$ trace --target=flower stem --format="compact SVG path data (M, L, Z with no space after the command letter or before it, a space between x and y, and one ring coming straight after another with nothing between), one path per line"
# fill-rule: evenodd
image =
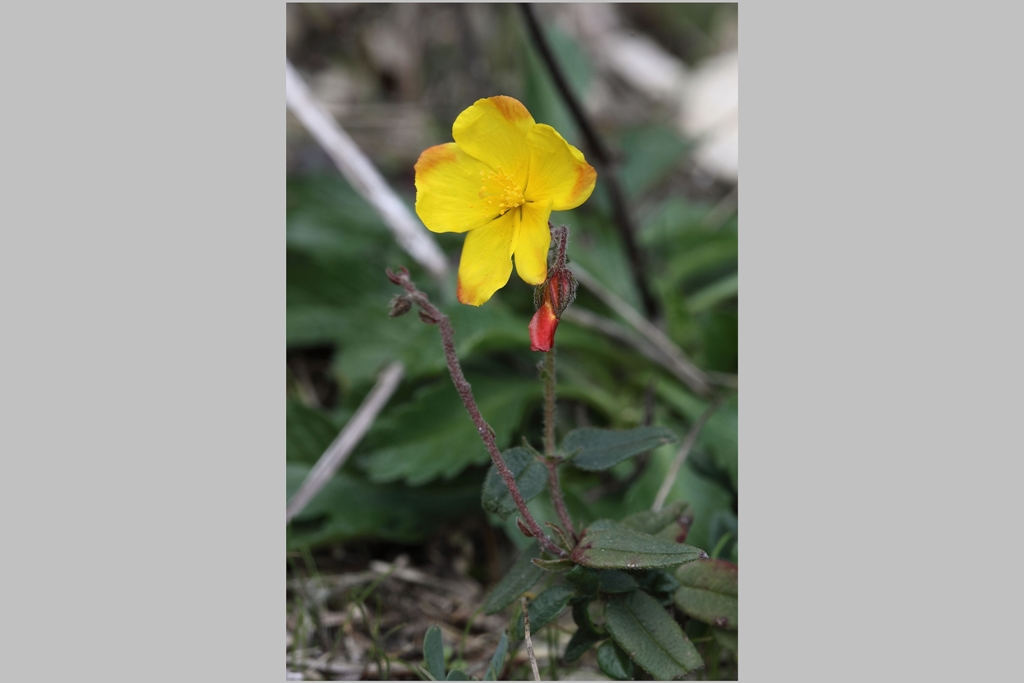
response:
M558 461L555 444L555 411L556 367L555 350L554 345L549 351L545 352L542 369L545 388L544 426L545 430L545 461L549 474L549 489L552 501L566 532L574 538L576 534L562 494L557 473ZM565 269L566 248L568 236L568 228L564 226L555 227L549 223L553 236L557 241L557 248L554 269Z
M491 457L496 468L506 485L529 531L537 540L542 549L558 557L568 557L568 553L556 545L543 531L528 509L516 483L515 478L505 463L496 444L493 430L481 415L472 393L471 386L464 376L455 351L454 340L454 331L448 317L432 304L426 294L420 291L412 281L407 270L403 268L396 274L388 268L387 273L390 280L407 291L410 301L419 307L421 319L426 323L438 325L441 335L447 363L452 380Z
M552 501L561 521L568 534L575 538L576 534L561 491L557 471L559 461L555 454L555 349L553 348L544 355L543 373L545 384L545 409L544 414L545 436L545 461L549 474L549 489Z

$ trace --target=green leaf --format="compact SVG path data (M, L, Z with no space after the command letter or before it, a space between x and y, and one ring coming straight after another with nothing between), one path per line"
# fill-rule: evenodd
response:
M706 423L695 445L695 450L705 449L709 451L716 465L725 471L734 490L738 487L738 397L734 396L722 404ZM697 420L709 405L680 389L672 382L659 382L656 388L656 393L691 422ZM693 455L687 466L693 466Z
M423 650L424 659L428 670L435 680L445 680L445 669L442 636L440 628L436 625L432 625L427 631L424 639Z
M566 580L576 587L581 594L590 595L594 595L598 592L600 571L579 565L575 565L566 575Z
M572 612L573 620L580 629L591 634L596 638L600 638L606 636L604 629L595 625L591 617L589 609L590 601L585 602L579 602L573 605Z
M633 676L633 663L628 654L621 649L615 642L609 640L598 648L597 657L599 668L609 677L616 680L631 680Z
M656 184L682 162L684 152L688 146L675 132L668 128L647 126L626 131L622 134L620 141L625 159L621 172L622 183L628 196L635 198Z
M545 626L560 615L567 606L574 593L573 589L564 585L557 585L549 588L544 591L528 604L528 611L530 619L531 633L536 634ZM521 639L525 637L525 623L521 615L517 627L517 638Z
M719 628L712 628L711 633L721 646L738 657L740 654L739 633L736 631L729 631Z
M562 442L562 451L572 458L569 462L577 468L590 471L605 470L627 458L642 453L660 445L677 441L676 435L666 428L650 426L626 430L612 430L593 428L581 428L571 431Z
M548 480L548 472L544 465L538 461L534 454L525 448L517 447L503 452L502 458L514 477L520 493L525 501L530 501L546 488ZM503 519L516 512L517 508L509 490L494 464L492 463L482 488L482 505L484 510L497 514Z
M540 549L534 541L531 546L524 550L508 572L495 587L488 597L484 605L485 614L495 614L514 602L535 584L543 574L543 570L532 563L532 559L540 557Z
M311 465L315 464L340 431L327 416L296 401L288 401L286 411L286 459L290 462L299 462Z
M606 626L615 642L627 652L631 659L652 675L661 680L670 680L681 677L703 667L704 663L693 644L688 640L680 627L654 598L639 590L608 601L605 610Z
M667 541L626 528L612 528L594 531L586 530L578 545L572 554L572 559L579 564L593 568L634 569L673 566L708 556L704 551L690 546Z
M696 619L720 628L731 630L738 630L738 567L724 560L705 559L685 565L676 569L675 576L681 585L676 591L674 597L675 604L686 614Z
M566 663L571 663L577 660L588 650L595 644L601 641L605 636L600 636L593 632L580 627L573 635L567 645L563 656Z
M537 566L546 571L553 572L559 572L569 570L576 566L571 560L561 558L548 560L542 559L534 559L533 563Z
M409 543L420 541L445 520L466 516L479 509L479 484L450 483L445 486L431 485L412 489L398 484L374 484L355 474L340 472L327 482L325 486L287 528L287 548L312 547L362 538L374 538ZM286 467L287 497L294 495L312 467L302 463L288 463Z
M498 680L504 666L508 645L508 638L507 633L503 631L495 653L490 661L487 672L483 679L485 681L491 681Z
M644 510L628 516L620 522L620 526L664 539L675 541L682 528L678 520L686 514L692 521L692 512L688 503L681 501L674 501L659 511Z
M698 313L712 308L722 302L736 297L738 293L738 275L734 273L723 278L705 287L691 295L687 299L687 305L692 313Z
M636 580L631 576L624 572L616 570L606 570L599 573L599 590L604 593L624 593L636 590L639 586Z
M441 477L450 479L471 465L482 464L490 460L488 453L456 390L447 376L442 380L418 392L413 400L387 409L374 425L360 449L362 454L358 461L372 481L384 482L402 479L412 485L418 485ZM508 446L529 402L540 396L540 383L515 378L493 377L469 377L479 409L494 431L499 449Z
M449 672L446 680L451 681L463 681L472 680L465 672L461 670L456 669Z

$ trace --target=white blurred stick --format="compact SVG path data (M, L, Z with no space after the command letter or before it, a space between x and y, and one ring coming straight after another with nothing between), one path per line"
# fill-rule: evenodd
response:
M297 492L287 504L286 524L302 511L344 463L355 447L367 432L377 416L398 386L404 374L404 365L399 361L395 361L386 367L379 376L377 382L353 416L310 471Z
M433 238L387 183L376 168L320 102L315 99L298 73L290 63L286 61L286 99L288 107L327 153L350 183L377 211L394 234L401 247L436 279L442 280L450 268L444 255Z

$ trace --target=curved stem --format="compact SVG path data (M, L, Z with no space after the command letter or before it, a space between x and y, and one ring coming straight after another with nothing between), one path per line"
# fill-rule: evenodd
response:
M437 324L440 330L447 363L452 380L486 447L496 468L506 485L530 533L536 538L542 549L558 557L568 557L567 553L559 547L546 535L530 512L519 490L514 477L502 458L495 441L494 431L483 418L472 394L471 386L464 376L455 351L454 340L454 331L449 318L432 304L426 294L418 290L409 276L408 271L403 268L399 274L387 270L389 278L408 292L410 300L420 308L420 318L428 324Z

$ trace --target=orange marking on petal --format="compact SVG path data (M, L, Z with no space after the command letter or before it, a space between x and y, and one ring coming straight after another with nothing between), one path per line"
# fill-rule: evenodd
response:
M450 162L454 162L457 158L455 145L451 142L431 147L423 151L420 156L414 167L415 173L420 174L427 173L441 163Z
M511 97L501 95L488 98L496 107L501 114L509 121L515 121L529 118L530 114L523 104L517 100Z
M596 181L596 170L588 164L585 164L577 170L577 178L570 195L575 199L593 183Z

